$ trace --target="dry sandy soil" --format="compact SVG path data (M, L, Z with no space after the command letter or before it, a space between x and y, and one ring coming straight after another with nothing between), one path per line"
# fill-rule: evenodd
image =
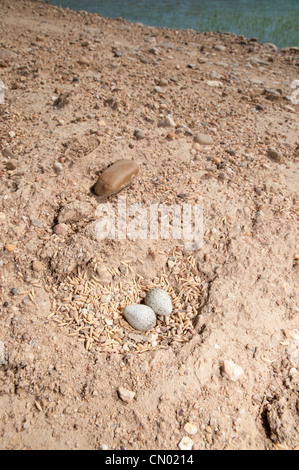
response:
M121 449L132 450L293 449L299 446L299 367L298 290L299 274L298 206L299 168L298 106L291 83L299 77L298 47L278 51L276 46L234 35L162 29L65 10L39 2L0 0L0 77L6 87L4 103L0 105L0 189L1 244L0 267L0 449ZM103 203L116 207L119 195L126 196L128 204L202 204L204 213L203 247L188 252L182 239L97 239L95 230L99 200L91 190L100 173L119 158L135 159L141 171L130 187ZM168 322L162 319L153 331L141 334L128 326L121 313L128 288L132 300L140 301L152 284L171 290L176 307ZM209 134L213 142L204 146L193 139L199 133ZM159 124L169 114L176 126L164 127Z

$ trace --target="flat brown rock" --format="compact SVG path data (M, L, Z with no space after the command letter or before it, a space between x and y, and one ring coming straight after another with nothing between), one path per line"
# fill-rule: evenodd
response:
M139 171L139 167L137 163L131 160L119 160L106 169L100 176L94 188L94 192L99 196L107 197L117 193L132 182L133 178L137 175Z

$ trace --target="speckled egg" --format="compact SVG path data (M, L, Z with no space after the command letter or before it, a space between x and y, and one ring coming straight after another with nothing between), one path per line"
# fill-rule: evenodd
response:
M159 288L154 288L148 292L145 298L145 304L149 307L154 311L156 315L165 316L169 316L172 312L172 302L169 294L165 291Z
M124 316L130 325L137 330L146 331L152 329L156 324L156 316L154 311L148 306L140 304L134 304L125 307L123 313Z

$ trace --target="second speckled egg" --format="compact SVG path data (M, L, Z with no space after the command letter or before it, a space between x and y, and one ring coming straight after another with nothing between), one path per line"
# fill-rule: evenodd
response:
M172 312L172 302L169 294L165 291L159 288L154 288L149 291L146 296L144 301L145 305L149 306L155 313L156 315L165 316L169 316Z

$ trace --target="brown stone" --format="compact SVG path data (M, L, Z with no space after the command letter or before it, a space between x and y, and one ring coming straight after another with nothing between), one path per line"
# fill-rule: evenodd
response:
M9 243L5 245L5 249L9 252L13 252L15 249L15 245Z
M175 138L175 133L173 132L171 132L167 134L167 138L170 140L174 140Z
M118 390L118 395L121 400L126 403L130 403L134 398L135 396L135 392L124 388L125 387L119 387Z
M12 170L11 171L16 169L17 168L16 164L11 161L9 161L6 163L6 167L8 170Z
M94 192L99 196L104 196L106 197L117 193L132 182L133 178L138 174L139 170L139 165L131 160L119 160L106 169L100 176L94 188Z
M213 144L213 140L210 135L206 134L198 133L194 138L194 142L195 142L201 145L211 145Z
M282 161L282 157L280 153L274 149L270 148L269 148L267 152L267 156L272 160L279 163Z

